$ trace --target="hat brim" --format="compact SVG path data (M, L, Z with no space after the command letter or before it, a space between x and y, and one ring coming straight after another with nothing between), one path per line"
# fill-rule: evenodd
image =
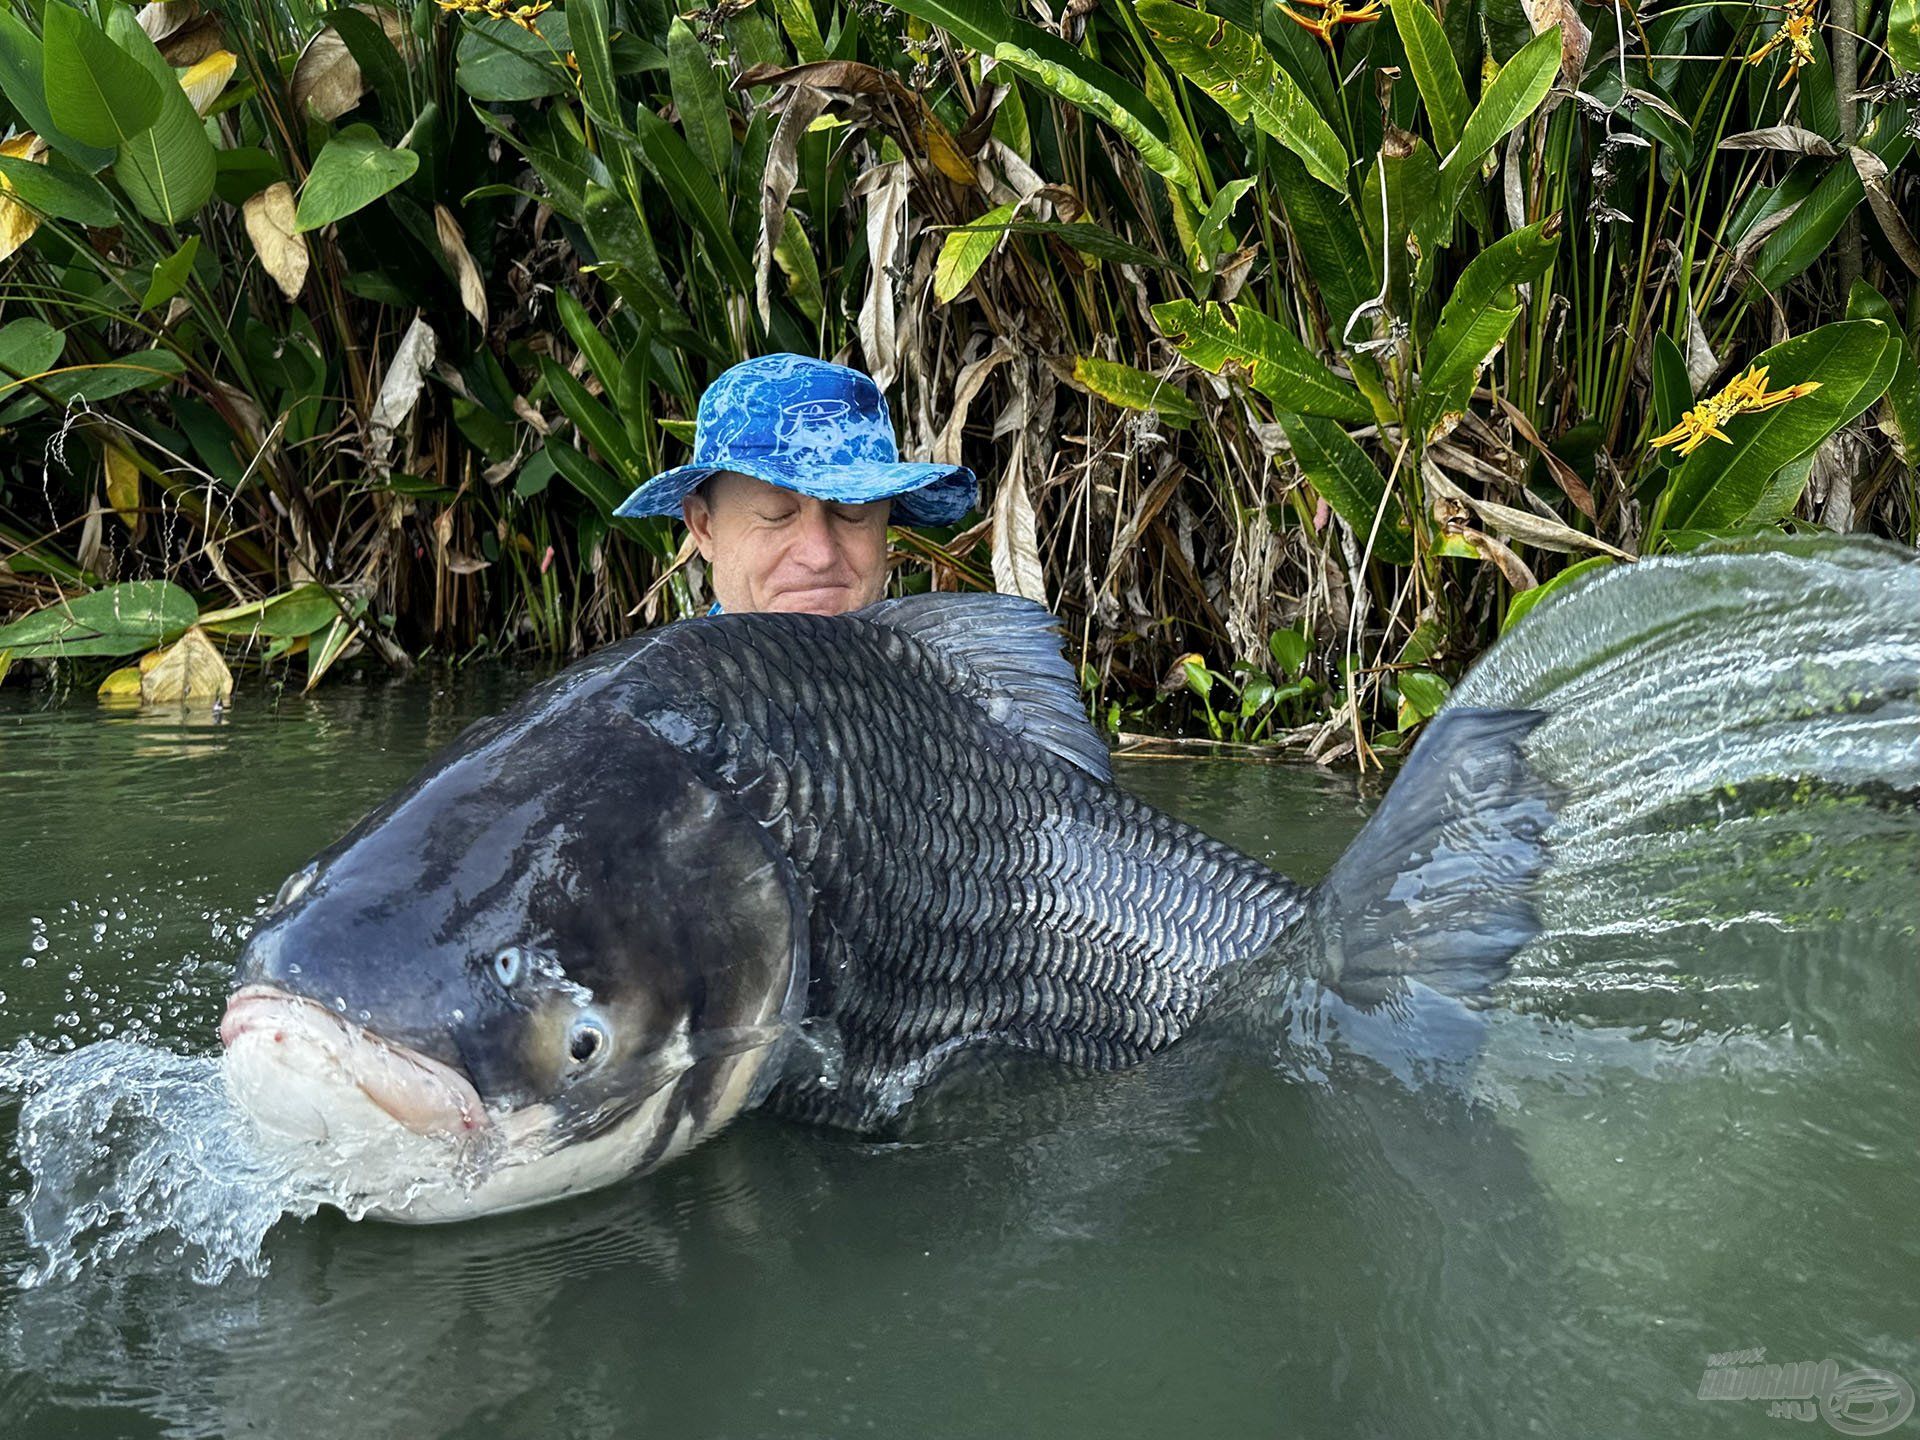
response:
M724 466L686 465L658 474L634 491L613 513L624 517L681 516L684 498L715 473L745 473L773 485L825 501L850 504L893 499L892 523L916 526L940 526L958 523L974 506L978 489L975 476L967 467L907 463L853 462L824 466L765 458L731 460Z

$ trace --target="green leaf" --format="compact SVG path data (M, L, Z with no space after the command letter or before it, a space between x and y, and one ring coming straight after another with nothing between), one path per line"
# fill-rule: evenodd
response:
M0 176L4 176L17 198L29 207L45 216L98 228L112 226L118 218L110 193L90 175L16 157L0 156Z
M1511 600L1501 626L1503 635L1544 599L1579 582L1585 577L1615 563L1610 556L1594 556L1576 562L1541 584L1517 594Z
M1212 270L1215 260L1232 245L1233 237L1229 228L1235 211L1243 197L1256 182L1255 177L1246 177L1221 186L1198 231L1197 244L1205 269Z
M1756 291L1776 291L1826 254L1844 224L1866 195L1856 170L1846 158L1829 161L1825 173L1792 215L1767 237L1753 261L1753 279ZM1881 158L1892 171L1912 149L1913 141L1897 124L1902 107L1891 106L1878 109L1862 134L1862 144Z
M410 179L419 166L419 156L410 150L387 148L370 125L356 124L337 133L322 149L301 191L296 212L296 232L309 231L350 216Z
M648 477L624 429L606 406L592 396L582 383L548 357L541 356L541 372L547 385L561 409L598 453L602 462L619 471L614 483L626 486L614 504Z
M1169 0L1138 0L1136 12L1155 38L1169 64L1219 103L1235 120L1251 122L1298 156L1315 179L1344 193L1349 158L1339 138L1290 74L1278 66L1257 37L1223 20Z
M1416 84L1432 126L1435 143L1442 153L1450 152L1458 143L1469 112L1469 101L1457 63L1438 20L1426 0L1393 0L1391 11Z
M567 6L574 52L581 79L581 96L590 116L600 125L618 128L622 109L615 84L608 35L608 18L604 0L574 0Z
M1856 280L1848 299L1847 318L1882 320L1892 332L1897 354L1895 375L1886 392L1886 398L1909 467L1920 467L1920 364L1916 363L1915 347L1911 339L1902 333L1894 307L1865 280Z
M43 18L43 76L48 113L56 127L83 143L99 147L119 147L154 124L160 117L164 93L156 78L84 13L66 4L48 5Z
M109 34L163 93L155 123L118 147L113 173L124 192L144 218L162 224L174 224L198 212L213 196L216 174L216 152L202 121L181 86L176 72L165 62L130 9L116 6L108 19Z
M1672 429L1693 403L1691 383L1683 355L1678 345L1662 331L1655 335L1652 344L1652 375L1656 433L1664 433Z
M1344 197L1313 181L1292 157L1283 157L1270 168L1291 229L1311 277L1326 304L1331 332L1328 343L1337 347L1342 344L1341 332L1354 312L1374 296L1378 283L1377 267L1371 262L1367 245Z
M1887 47L1895 71L1903 73L1920 72L1920 0L1892 0L1888 12Z
M1680 465L1667 488L1656 530L1716 530L1736 524L1754 508L1773 473L1816 448L1822 440L1863 412L1887 389L1897 369L1899 336L1877 320L1837 321L1772 347L1753 363L1768 368L1768 388L1778 390L1803 381L1818 381L1821 389L1757 414L1736 416L1723 426L1732 443L1709 439Z
M225 635L256 635L274 639L295 639L311 635L337 620L341 612L331 593L319 584L309 583L275 596L226 609L202 613L197 620L200 626L211 633Z
M200 244L200 236L189 236L174 254L156 264L141 304L143 314L165 304L177 295L189 279Z
M1099 225L1087 221L1059 222L1016 220L1007 228L1013 234L1033 234L1054 236L1081 253L1094 258L1164 270L1173 267L1165 258L1122 239Z
M1274 630L1269 636L1268 649L1274 660L1284 674L1291 678L1300 675L1310 652L1311 636L1304 628L1298 626Z
M584 193L585 230L600 267L609 265L621 268L644 291L657 309L674 318L681 318L681 308L644 218L623 195L588 181Z
M1052 93L1107 122L1138 151L1148 167L1177 187L1192 193L1199 182L1187 160L1164 138L1165 122L1142 95L1140 110L1131 109L1117 94L1088 82L1079 66L1066 66L1042 54L1012 43L1001 43L993 51L994 58Z
M1403 731L1412 725L1431 718L1443 707L1450 692L1446 681L1438 675L1425 671L1409 671L1395 676L1395 684L1401 698L1396 724Z
M827 59L827 50L814 13L812 0L773 0L773 7L781 25L792 43L797 57L803 63L814 63Z
M65 345L65 335L38 318L25 317L9 323L0 329L0 370L18 379L39 377L56 365ZM4 393L7 384L0 380L0 393Z
M1281 408L1361 424L1374 420L1372 409L1354 388L1338 378L1290 331L1249 305L1198 304L1180 299L1154 306L1152 313L1163 334L1189 361L1215 374L1232 369L1244 375L1250 385Z
M575 81L560 61L574 48L566 12L556 7L539 17L540 34L533 34L506 20L473 19L464 26L457 49L456 83L476 100L495 103L533 100L571 92Z
M825 314L826 300L814 250L797 212L789 208L784 217L782 235L773 247L772 256L786 277L789 293L797 307L814 324L819 326Z
M935 298L942 304L951 303L964 289L999 244L1017 207L1014 202L994 207L972 224L953 228L942 243L935 268L934 287Z
M1193 401L1173 382L1153 373L1124 364L1091 357L1077 357L1074 366L1074 378L1095 394L1120 407L1135 411L1156 413L1173 428L1184 429L1199 420L1199 412Z
M46 104L42 40L8 8L0 8L0 90L28 128L34 131L55 150L66 156L89 175L99 170L113 159L112 148L87 145L62 131L53 121Z
M1504 237L1475 256L1457 281L1423 350L1417 429L1428 440L1449 415L1463 412L1480 371L1504 339L1521 308L1516 286L1536 279L1550 268L1557 253L1559 220L1557 215Z
M646 164L685 215L692 219L703 237L713 264L725 281L746 293L754 290L754 271L732 235L726 198L717 180L695 156L685 140L669 123L642 104L635 114L635 136Z
M1752 508L1733 528L1741 530L1761 529L1777 526L1795 511L1809 481L1815 456L1811 452L1782 467L1770 477Z
M578 299L565 288L555 293L556 308L568 335L586 358L590 369L605 394L614 395L620 382L622 366L611 344L594 323Z
M1411 536L1397 495L1389 495L1381 471L1336 421L1282 411L1278 417L1302 473L1353 532L1363 547L1372 535L1372 555L1393 564L1410 564L1413 557Z
M174 350L150 349L134 352L106 362L76 366L46 376L39 384L56 405L64 406L78 400L95 402L132 391L160 386L178 377L185 370L185 362ZM39 393L21 393L17 382L0 383L0 398L11 401L0 412L0 425L10 424L46 404Z
M11 651L15 659L73 656L118 656L145 651L194 624L199 609L189 593L169 581L139 580L111 586L71 600L57 603L0 628L0 650Z
M1421 274L1430 273L1432 261L1450 232L1455 211L1466 188L1478 175L1481 161L1491 149L1534 113L1549 91L1562 59L1561 28L1557 25L1535 37L1504 65L1464 124L1458 144L1442 159L1439 184L1433 206L1419 229L1424 241Z
M685 20L676 16L670 28L668 52L670 85L674 103L690 147L717 179L725 175L732 159L734 142L725 95L706 47Z

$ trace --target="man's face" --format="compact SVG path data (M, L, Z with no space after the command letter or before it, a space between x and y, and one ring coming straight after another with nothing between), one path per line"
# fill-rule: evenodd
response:
M883 598L886 577L886 536L890 499L851 505L814 499L739 473L726 472L713 476L683 502L685 517L699 549L711 569L715 595L727 612L778 611L836 614L860 608Z

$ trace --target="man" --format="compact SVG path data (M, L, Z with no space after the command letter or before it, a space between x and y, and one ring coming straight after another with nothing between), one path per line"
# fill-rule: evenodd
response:
M789 353L743 361L726 371L704 392L699 403L692 463L661 473L636 490L615 512L625 516L683 515L711 574L717 611L786 611L836 615L880 600L885 591L888 524L939 525L957 523L975 504L976 479L966 467L900 463L888 406L872 378L846 367Z

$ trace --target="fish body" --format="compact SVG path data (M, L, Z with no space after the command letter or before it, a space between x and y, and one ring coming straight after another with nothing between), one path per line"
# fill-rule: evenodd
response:
M674 625L590 657L461 737L418 778L287 883L242 955L223 1033L230 1086L266 1131L340 1155L380 1151L420 1171L464 1170L464 1180L373 1207L396 1218L444 1218L533 1202L658 1165L757 1103L806 1120L864 1129L883 1123L968 1048L999 1045L1098 1068L1131 1064L1176 1040L1201 1011L1224 969L1272 944L1306 909L1299 886L1116 788L1044 611L996 596L887 602L855 617L722 616Z

